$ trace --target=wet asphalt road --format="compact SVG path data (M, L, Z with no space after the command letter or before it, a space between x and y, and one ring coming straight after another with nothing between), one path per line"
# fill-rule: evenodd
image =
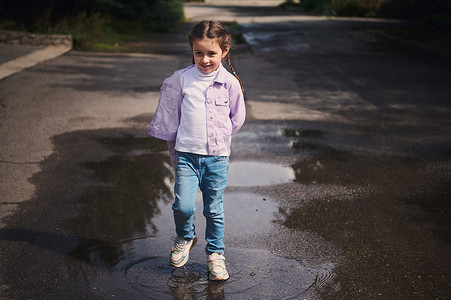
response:
M238 20L248 44L237 46L232 59L245 85L248 117L245 125L233 141L229 185L225 193L227 262L231 278L225 283L208 282L202 241L194 248L186 268L174 269L166 264L173 231L170 206L172 197L172 168L163 142L147 137L145 130L155 108L162 80L191 61L182 33L155 35L135 46L157 54L141 55L99 54L72 52L0 81L1 187L1 206L14 212L3 219L0 231L0 299L301 299L447 299L450 295L450 149L451 65L433 56L382 38L369 30L388 25L377 21L342 20L300 16L265 8L230 8L187 5L186 12L192 21L221 12L220 21ZM197 214L196 224L200 238L204 229L202 214Z

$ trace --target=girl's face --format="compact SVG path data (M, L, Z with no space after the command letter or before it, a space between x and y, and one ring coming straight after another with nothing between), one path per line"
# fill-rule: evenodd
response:
M208 74L216 70L219 66L221 62L222 58L224 58L228 52L229 49L225 49L223 52L216 39L203 38L205 39L194 39L192 49L195 63L197 66L203 73Z

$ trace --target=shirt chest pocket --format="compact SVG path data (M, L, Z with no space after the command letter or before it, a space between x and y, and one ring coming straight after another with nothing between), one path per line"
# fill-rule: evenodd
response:
M215 99L215 103L216 115L218 120L222 125L220 126L226 126L230 121L229 116L230 112L229 103L229 99L227 98L222 97Z
M218 106L229 106L229 99L227 98L217 98L215 101L215 105Z

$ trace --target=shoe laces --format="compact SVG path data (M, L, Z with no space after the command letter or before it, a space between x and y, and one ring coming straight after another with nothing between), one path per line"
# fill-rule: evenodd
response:
M188 242L178 237L173 237L171 238L174 242L174 245L172 249L174 253L175 252L183 252Z
M222 254L211 254L209 258L209 262L211 263L211 267L214 269L219 268L225 268L225 262L224 264L225 258Z

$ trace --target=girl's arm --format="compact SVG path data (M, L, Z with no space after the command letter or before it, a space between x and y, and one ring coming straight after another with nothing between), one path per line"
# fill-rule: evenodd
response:
M148 129L148 134L154 137L168 141L167 142L171 162L175 162L176 158L175 149L175 141L180 118L181 95L179 90L165 83L163 85L158 105L151 123Z
M180 76L187 68L176 71L171 77L165 79L163 83L157 108L148 130L148 134L157 138L168 141L175 141L180 119L180 112L181 102L183 97L180 84Z
M148 129L148 134L152 136L163 140L170 141L175 140L176 135L179 124L180 116L181 90L170 84L165 80L162 87L157 108Z
M180 120L181 110L181 104L183 97L180 82L180 76L189 68L194 66L190 66L190 67L176 71L171 77L165 79L163 83L157 108L148 130L148 134L154 137L167 141L168 148L171 161L175 162L176 158L175 143Z
M245 119L246 113L244 98L241 88L237 80L237 83L232 86L229 91L230 114L230 118L232 123L232 135L235 135L244 123Z

